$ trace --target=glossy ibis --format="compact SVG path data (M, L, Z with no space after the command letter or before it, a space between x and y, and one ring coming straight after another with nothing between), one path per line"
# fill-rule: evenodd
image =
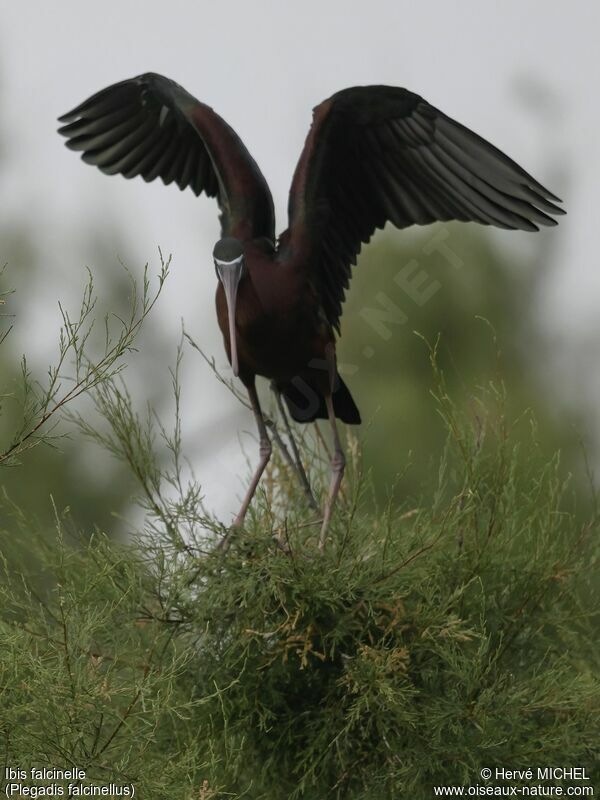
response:
M360 246L389 221L399 228L449 220L473 221L503 228L536 231L539 225L556 225L554 216L565 212L554 203L561 201L494 146L407 89L376 85L350 88L338 92L315 107L312 124L294 174L289 197L289 227L276 239L272 197L263 175L235 131L210 108L173 81L150 72L103 89L60 119L67 146L105 173L163 181L218 199L222 237L214 246L213 257L218 282L216 295L217 317L233 372L246 385L260 438L260 460L233 526L241 525L272 450L255 387L255 376L266 376L287 405L293 419L301 423L328 417L334 440L331 482L321 528L320 547L323 543L343 474L345 461L335 419L351 424L361 423L359 412L336 368L335 346L345 293Z

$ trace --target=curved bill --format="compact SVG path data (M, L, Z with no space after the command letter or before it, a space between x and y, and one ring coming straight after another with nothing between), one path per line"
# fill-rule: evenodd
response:
M235 325L235 316L238 285L241 277L243 266L243 259L242 257L234 261L226 262L215 259L215 263L217 274L223 286L226 299L228 314L230 347L231 353L231 362L233 373L237 377L239 373Z

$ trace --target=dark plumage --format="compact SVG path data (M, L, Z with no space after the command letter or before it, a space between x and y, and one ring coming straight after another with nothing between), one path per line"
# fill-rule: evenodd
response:
M241 524L271 449L255 389L255 375L270 378L297 422L329 417L335 444L332 484L325 511L321 537L322 545L345 464L335 423L335 416L351 424L361 420L351 394L337 373L335 358L335 331L339 332L343 299L360 246L389 221L400 228L442 220L472 221L503 228L536 231L540 225L556 225L554 216L563 214L559 199L501 151L412 92L388 86L355 87L338 92L314 108L312 125L295 171L289 197L289 224L275 246L275 225L272 198L264 177L236 133L208 106L195 99L177 83L151 72L103 89L60 119L68 147L82 152L82 159L109 174L162 180L218 199L222 237L215 247L214 258L218 278L217 315L232 366L249 391L261 438L261 460L236 522Z

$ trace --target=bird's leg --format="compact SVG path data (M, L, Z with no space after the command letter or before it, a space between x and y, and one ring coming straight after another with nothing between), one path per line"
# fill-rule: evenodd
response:
M332 471L329 492L325 507L324 516L321 529L319 543L319 548L322 552L324 548L327 536L329 523L340 487L344 472L346 462L337 428L332 396L331 391L325 395L329 421L332 429L333 437L334 451L331 463L331 467Z
M229 546L232 537L236 529L242 526L250 503L254 495L261 476L270 458L272 450L271 443L268 436L267 431L254 382L248 388L248 393L257 424L259 435L259 453L260 459L240 509L229 531L220 542L218 546L219 550L226 551Z
M248 388L248 392L259 433L259 453L260 459L249 487L239 512L234 522L234 527L240 527L243 523L250 503L254 495L261 476L269 461L272 452L272 448L267 431L254 382Z
M313 494L306 472L303 466L299 451L291 429L282 399L281 394L273 385L272 388L275 394L279 412L283 420L292 449L294 457L294 461L289 464L296 472L307 497L309 504L313 510L318 511L318 505Z

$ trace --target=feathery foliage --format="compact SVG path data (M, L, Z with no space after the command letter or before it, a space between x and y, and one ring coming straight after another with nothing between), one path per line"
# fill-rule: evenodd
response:
M276 458L245 526L225 553L213 547L227 528L204 509L199 485L186 471L179 418L171 432L151 414L140 417L121 377L113 372L90 386L103 427L71 414L82 431L127 463L138 481L147 524L129 544L115 543L100 534L75 536L58 510L54 539L41 535L24 512L1 501L20 526L20 537L9 536L0 521L0 746L6 766L80 767L96 785L134 785L138 796L152 798L364 798L431 797L434 784L476 784L481 766L509 765L515 769L560 764L584 767L597 780L600 725L598 514L594 507L583 526L572 512L558 457L547 464L537 449L530 417L508 420L502 388L490 384L461 412L447 393L433 353L437 406L450 432L436 492L413 507L391 503L375 512L365 498L371 490L355 440L348 438L350 470L324 555L317 548L318 529L300 491L289 481L285 458ZM305 443L303 453L315 477L324 476L320 445ZM172 461L159 467L154 447L162 436ZM529 449L515 445L515 429L530 425ZM180 350L172 378L178 409Z
M60 412L76 399L115 377L125 367L124 356L131 352L136 335L157 301L168 274L170 260L164 261L161 254L161 267L156 291L152 291L146 264L141 291L130 273L130 305L128 315L124 318L108 314L104 317L100 343L94 335L98 326L94 315L97 301L92 273L88 271L88 276L78 313L74 317L59 303L62 325L59 335L57 362L48 368L45 382L32 377L25 355L21 362L21 376L17 388L2 398L12 400L20 410L21 419L9 442L0 447L0 466L13 466L24 452L41 443L48 445L61 435L53 436L60 417ZM1 335L0 343L8 336L12 329L9 325Z

